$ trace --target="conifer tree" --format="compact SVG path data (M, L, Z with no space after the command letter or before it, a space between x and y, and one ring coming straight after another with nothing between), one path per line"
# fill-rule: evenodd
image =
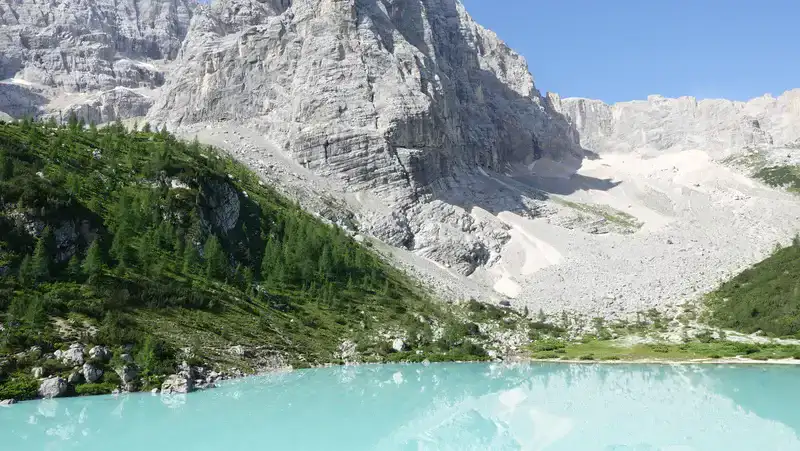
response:
M91 283L102 271L103 265L102 251L100 247L99 237L92 242L87 251L87 254L82 265L82 269L84 274L89 277Z
M45 281L49 279L50 275L50 266L49 243L52 239L52 234L50 231L49 227L45 227L41 237L37 241L33 256L31 259L31 269L33 278L37 281Z
M8 154L5 149L0 149L0 181L6 181L11 179L13 175L13 162L11 158Z
M194 243L187 239L184 245L185 248L184 253L183 266L183 270L184 274L190 274L194 272L198 267L200 263L200 256L197 248Z
M19 268L18 275L18 280L20 284L25 286L29 286L33 284L35 278L32 270L31 261L31 257L29 254L24 256Z
M228 272L228 266L225 252L216 236L211 235L206 242L204 249L204 256L206 263L206 273L207 277L218 280L225 280Z
M76 252L70 259L67 266L67 273L71 278L76 279L80 277L81 273L81 263L79 258Z

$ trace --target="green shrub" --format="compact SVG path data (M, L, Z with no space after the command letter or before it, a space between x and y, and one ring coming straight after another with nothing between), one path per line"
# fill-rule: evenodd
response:
M548 339L544 340L537 341L532 344L532 349L534 352L547 351L553 351L566 348L566 343L559 340Z
M39 382L31 376L18 374L0 385L0 400L5 399L14 399L18 401L32 399L36 398L38 394Z
M118 385L111 383L97 383L93 384L80 384L75 387L75 391L78 396L90 396L108 394L112 393L116 389L118 388Z
M595 358L593 354L584 354L586 355L582 355L577 359L584 361L590 361L595 360Z
M669 346L664 344L649 344L647 345L653 352L662 353L668 353L670 350Z

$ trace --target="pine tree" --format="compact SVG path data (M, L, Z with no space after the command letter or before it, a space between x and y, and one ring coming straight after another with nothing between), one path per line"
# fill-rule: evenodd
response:
M81 262L76 252L70 259L67 266L67 273L72 279L76 279L80 278L81 274Z
M41 237L37 241L33 256L31 260L31 269L33 277L36 281L45 281L49 279L50 275L50 257L48 247L49 242L52 238L52 234L50 231L49 227L45 227Z
M198 250L193 242L187 239L184 245L185 248L183 262L183 274L190 274L194 272L198 267L200 263L200 256Z
M245 268L244 273L244 285L245 283L244 290L246 291L250 290L253 286L254 280L254 276L253 271L249 266Z
M82 265L83 273L90 278L90 281L94 280L102 271L103 265L102 251L100 247L99 238L94 240L88 248L86 257Z
M13 162L11 158L4 149L0 151L0 181L5 181L10 180L13 176Z
M18 280L21 285L28 286L32 285L35 279L31 263L31 256L29 255L25 255L20 265L18 273Z
M149 122L145 122L142 128L142 132L145 133L151 133L151 126Z
M228 266L225 252L216 236L212 235L206 242L204 248L204 255L206 263L206 274L208 278L219 280L225 280L228 272Z

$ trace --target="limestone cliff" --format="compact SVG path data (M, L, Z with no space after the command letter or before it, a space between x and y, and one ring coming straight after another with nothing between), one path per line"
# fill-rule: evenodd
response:
M537 160L560 162L558 169L571 173L583 157L574 132L535 87L524 59L506 46L495 34L475 24L458 0L273 0L268 1L222 0L197 10L173 74L150 115L158 121L179 125L222 119L261 128L274 143L320 174L344 178L352 188L384 191L409 190L409 202L419 190L464 170L482 168L503 172L513 165L531 165Z
M587 149L598 152L630 151L634 149L699 149L720 155L747 147L770 146L782 146L800 138L800 89L785 92L777 98L767 95L744 102L719 99L698 100L693 97L684 97L673 99L650 95L647 100L624 102L609 105L597 100L578 98L567 98L558 102L557 109L569 117L580 133L582 145Z
M30 83L63 88L69 91L83 91L112 88L116 86L137 87L143 86L152 87L163 81L163 76L152 65L132 62L128 60L156 60L171 59L176 56L186 33L193 7L187 0L50 0L46 1L23 0L4 3L0 8L0 78L18 77Z

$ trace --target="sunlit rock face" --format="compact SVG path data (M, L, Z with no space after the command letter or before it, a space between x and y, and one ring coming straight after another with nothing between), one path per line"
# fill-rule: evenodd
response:
M163 83L163 74L152 65L142 61L173 59L178 53L190 20L193 4L185 0L56 0L45 2L23 0L6 3L0 11L0 79L16 77L30 83L62 88L68 91L80 92L117 87L154 87Z
M325 450L513 450L640 449L717 451L739 449L800 450L800 420L794 388L797 372L792 368L536 364L515 366L479 364L431 365L351 366L282 373L234 381L201 393L60 399L23 403L0 410L0 438L8 449L41 449L78 448L88 451L107 449L109 436L118 439L115 448L121 451L140 450L145 444L152 449L170 449L179 445L196 449L245 449L265 439L272 449ZM310 424L314 425L315 434L297 434ZM218 424L215 428L198 428L197 424Z
M628 152L638 149L666 150L701 149L717 155L733 152L748 147L780 147L795 142L800 136L800 88L783 93L778 98L767 95L745 102L716 99L699 100L693 97L670 98L654 95L645 100L622 102L610 105L598 100L578 98L565 98L558 103L557 109L570 118L580 134L582 146L599 153L618 152Z

